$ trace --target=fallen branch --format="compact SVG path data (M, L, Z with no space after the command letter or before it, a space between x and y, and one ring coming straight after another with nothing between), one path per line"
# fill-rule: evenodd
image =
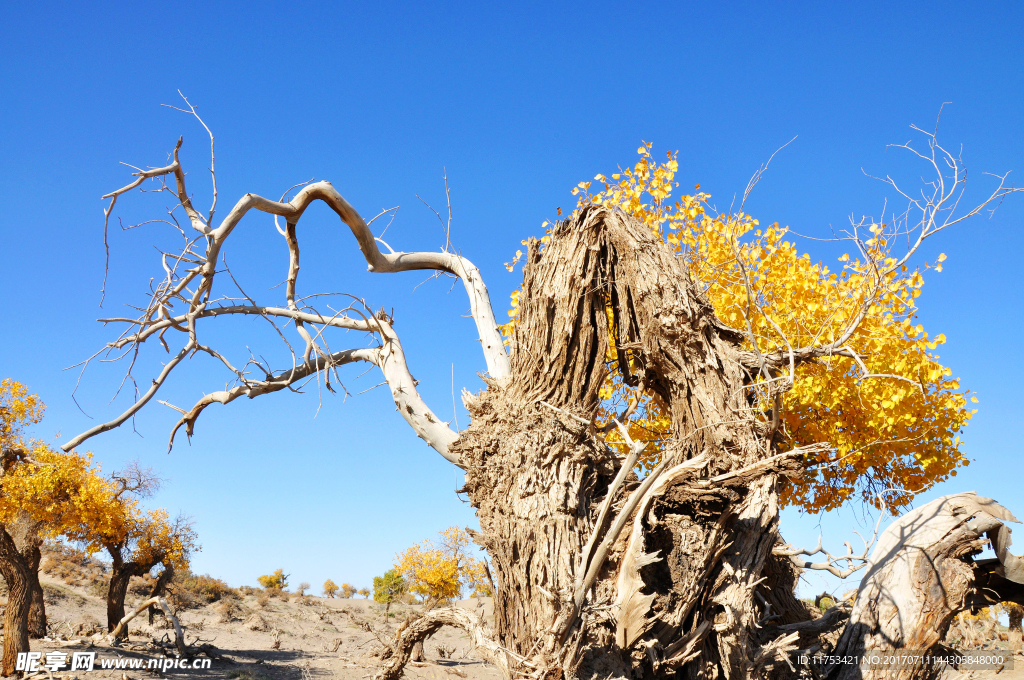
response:
M161 597L153 597L140 604L137 609L125 616L105 638L115 643L125 630L128 623L151 606L156 605L162 609L166 617L172 621L175 631L175 643L179 653L183 658L187 656L187 647L184 641L184 635L179 621L170 608L166 601Z
M797 632L804 636L817 636L829 632L841 623L849 619L851 608L844 602L830 608L820 617L816 619L777 626L778 630L786 633Z
M870 565L860 587L847 625L833 652L837 658L868 653L886 654L898 650L920 650L927 655L938 649L955 615L969 605L970 595L979 585L970 558L981 552L991 537L998 536L1003 559L1015 567L1019 558L1004 550L1009 544L1009 528L1003 523L1016 521L1010 512L993 501L970 492L941 497L897 519L880 535L870 559ZM888 680L893 677L891 670L882 668L865 669L838 664L823 671L830 680ZM929 665L908 669L900 677L909 680L922 680L933 677Z

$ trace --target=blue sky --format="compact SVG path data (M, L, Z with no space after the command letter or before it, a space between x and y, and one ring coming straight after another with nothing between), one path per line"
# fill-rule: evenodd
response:
M454 245L480 267L499 311L520 279L501 266L540 224L574 203L569 191L577 182L634 162L640 140L653 141L656 154L679 149L681 186L698 183L724 208L773 150L799 135L776 159L746 206L754 216L818 237L862 214L878 214L887 192L861 172L898 172L911 181L919 171L885 144L911 140L910 123L930 128L945 101L940 137L963 153L975 197L987 186L983 172L1024 171L1024 11L1018 3L800 3L468 4L396 3L340 5L239 3L152 5L8 3L0 33L0 184L2 248L0 374L17 378L42 395L50 408L37 436L72 435L94 424L71 400L78 372L61 370L89 356L113 335L94 320L140 302L150 278L162 274L153 244L170 242L161 225L111 231L111 275L105 308L98 308L103 259L101 196L131 180L124 164L161 166L180 134L185 138L182 156L199 203L208 202L205 133L192 118L159 105L179 103L177 89L187 94L216 134L221 216L246 191L274 197L310 177L329 180L367 217L401 204L387 237L396 250L434 250L443 244L442 228L416 195L443 208L445 170L452 190ZM194 516L203 547L193 566L239 585L281 566L297 581L367 583L388 567L395 552L444 528L474 522L471 509L452 492L462 483L451 466L416 439L381 389L357 395L380 380L351 369L344 374L351 398L279 394L206 412L192 442L164 453L174 413L154 403L129 426L88 442L106 470L137 457L169 480L154 502ZM926 497L973 488L1024 515L1017 366L1022 318L1019 276L1024 195L997 211L935 238L921 259L948 254L944 273L930 275L921 303L921 323L949 339L939 354L980 398L978 415L964 434L973 465ZM341 290L391 310L425 399L444 417L452 412L452 388L480 389L483 366L462 290L417 274L370 276L349 234L320 206L303 218L301 293ZM269 218L252 214L227 250L229 262L260 300L280 304L287 254ZM125 392L111 404L123 368L103 363L86 371L77 399L92 419L107 419L130 403ZM858 524L854 508L821 519L786 511L782 533L791 541L813 544L820 525L837 548ZM182 406L224 385L224 374L196 359L160 395ZM209 329L231 351L282 355L270 336L254 323ZM117 204L125 224L160 217L167 201L154 194L130 194ZM833 258L834 250L806 241L813 258ZM154 367L161 356L151 347L140 368Z

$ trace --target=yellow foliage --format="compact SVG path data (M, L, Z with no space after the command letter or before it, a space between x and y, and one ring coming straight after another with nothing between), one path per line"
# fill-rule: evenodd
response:
M101 476L99 468L93 464L91 454L65 453L51 448L40 442L33 442L30 453L33 464L22 463L7 472L3 478L0 496L0 523L12 522L23 512L42 524L42 533L45 538L63 537L86 544L88 552L95 552L106 537L123 535L134 507L127 512L116 503L114 484Z
M102 476L99 466L93 463L91 453L62 452L40 441L24 439L24 427L41 421L45 406L36 395L29 395L23 385L8 378L0 382L0 433L5 451L16 452L15 457L5 456L6 469L0 484L0 523L12 522L24 513L42 524L41 531L45 538L63 537L84 544L88 553L104 548L120 552L125 560L143 563L161 562L183 573L188 570L190 554L197 549L195 533L186 521L170 521L166 509L145 511L112 480Z
M130 527L129 542L134 542L134 548L131 553L130 560L140 563L162 563L180 572L188 571L190 555L199 549L196 540L197 536L190 523L182 520L171 522L167 510L160 508L137 516Z
M276 589L283 590L288 587L287 579L289 575L284 574L283 569L277 569L270 575L265 575L259 576L257 580L262 587L266 589Z
M469 533L458 527L451 527L440 533L438 542L425 541L412 546L396 557L395 570L403 575L407 583L407 590L426 599L446 600L460 597L464 585L473 588L474 595L480 593L485 579L485 568L482 562L470 556L467 551L470 541Z
M5 467L8 463L7 452L15 452L25 449L28 443L24 439L24 428L28 425L36 424L42 420L45 407L37 395L30 395L24 385L10 378L4 378L0 383L0 448L5 454Z
M764 228L748 214L714 214L709 205L710 195L699 191L672 199L678 163L672 152L661 165L652 160L649 142L638 148L639 162L609 177L596 176L604 190L589 194L590 182L580 183L572 192L579 196L577 209L593 203L623 210L645 224L684 257L694 279L706 293L720 320L747 335L747 348L765 354L840 342L861 360L834 355L799 365L792 388L784 394L780 431L775 440L780 451L816 442L830 442L832 449L807 463L812 472L782 490L782 501L812 511L834 509L859 491L864 499L874 504L878 491L896 489L886 499L894 509L967 464L957 434L976 412L967 407L969 395L932 351L945 342L944 334L932 336L914 322L924 281L921 270L902 266L891 250L896 242L889 224L865 224L870 234L858 256L842 255L836 271L800 252L777 223ZM661 443L671 428L665 405L649 394L638 394L623 383L617 370L613 331L607 360L613 370L602 391L604 419L632 397L640 401L639 416L630 423L631 437L652 442L639 466L649 469L660 460ZM788 378L788 368L784 376L756 376L758 392L767 396L767 381ZM518 290L512 296L511 321L501 329L510 336L518 309ZM758 411L769 413L771 404L761 398ZM942 254L935 266L923 265L941 272ZM615 431L608 440L623 446ZM855 328L844 342L844 329Z
M331 579L327 579L323 585L323 592L327 597L332 598L336 596L334 595L338 592L339 588Z

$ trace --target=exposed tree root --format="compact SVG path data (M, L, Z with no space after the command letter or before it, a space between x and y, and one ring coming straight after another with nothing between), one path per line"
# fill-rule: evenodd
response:
M413 648L445 625L461 628L467 633L476 652L486 661L498 668L506 678L510 677L510 669L518 660L489 637L480 621L476 620L467 611L453 607L428 611L399 631L397 638L391 645L392 653L375 677L375 680L395 680L401 676L405 666L409 663Z

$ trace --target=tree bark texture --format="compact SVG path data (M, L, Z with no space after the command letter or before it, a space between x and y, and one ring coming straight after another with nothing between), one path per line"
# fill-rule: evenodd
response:
M4 526L0 524L0 572L8 585L8 601L4 616L4 635L2 665L0 672L4 676L9 676L15 673L18 652L29 652L28 617L30 606L30 569L12 537Z
M44 595L39 578L42 539L40 535L40 523L33 521L27 514L23 513L19 520L10 526L11 535L28 568L30 605L28 617L28 633L31 638L41 638L46 636L47 630Z
M556 227L543 252L536 241L530 245L512 350L510 379L489 382L487 391L465 400L473 421L454 446L466 468L466 487L483 529L477 540L490 552L497 588L495 605L497 642L546 672L593 677L657 676L682 671L686 677L747 677L765 664L753 634L760 614L753 596L778 533L777 473L790 463L775 456L764 439L765 429L750 415L739 333L722 325L676 254L641 225L620 214L595 207ZM604 565L593 565L583 551L593 531L602 536L609 526L595 526L597 512L622 461L607 448L592 425L606 369L609 332L616 337L618 365L628 383L645 385L671 408L672 436L664 451L664 473L613 542ZM580 575L591 566L599 571L581 610L573 605ZM638 491L639 480L631 473L612 507Z
M113 631L125 616L125 603L126 593L132 577L145 575L156 563L144 564L132 561L125 561L120 555L119 551L107 549L112 558L110 582L108 586L107 605L108 632ZM120 632L121 637L125 637L128 633L126 628Z
M47 622L43 589L39 580L39 567L41 560L41 551L39 546L33 546L28 549L28 554L24 555L28 569L29 583L29 592L30 604L27 624L29 636L33 638L42 638L47 636Z

